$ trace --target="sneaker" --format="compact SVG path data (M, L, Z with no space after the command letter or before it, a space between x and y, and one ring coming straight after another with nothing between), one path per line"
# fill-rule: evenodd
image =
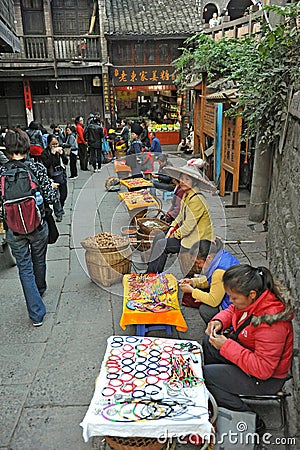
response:
M56 217L56 222L62 222L62 216L58 216L60 217Z
M32 322L32 325L35 327L39 327L43 325L43 320L40 322Z
M70 176L69 178L70 180L74 180L78 178L78 176L72 176L74 177Z

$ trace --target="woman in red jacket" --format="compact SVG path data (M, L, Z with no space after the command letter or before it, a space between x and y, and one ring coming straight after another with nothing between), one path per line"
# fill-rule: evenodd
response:
M205 382L208 389L214 396L219 406L238 411L249 411L250 409L238 396L239 394L252 395L275 394L281 389L290 368L293 348L292 304L286 291L284 299L281 294L282 288L275 283L269 270L264 267L255 268L248 265L236 265L226 270L223 276L224 287L232 303L227 309L223 310L215 316L208 325L203 345L205 366L204 371ZM232 338L223 336L222 332L230 327L234 330Z

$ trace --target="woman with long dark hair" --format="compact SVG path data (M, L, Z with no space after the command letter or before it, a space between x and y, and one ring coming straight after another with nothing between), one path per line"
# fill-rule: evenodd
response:
M249 265L238 265L230 268L223 274L223 281L226 292L229 296L232 303L228 308L220 312L209 322L203 344L204 356L204 374L206 386L215 398L219 406L236 411L250 411L249 407L239 398L238 394L252 395L276 394L282 387L290 368L293 348L293 327L292 323L293 307L289 294L284 288L274 281L270 271L264 267L253 267ZM222 332L231 327L233 332L226 337Z

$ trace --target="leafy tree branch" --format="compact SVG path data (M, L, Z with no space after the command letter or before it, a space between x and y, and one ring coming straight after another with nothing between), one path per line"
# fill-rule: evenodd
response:
M236 115L239 108L241 107L246 137L253 137L259 129L263 142L273 142L280 134L283 122L287 114L289 92L290 86L296 86L300 78L300 4L296 2L284 7L278 6L266 6L264 10L276 25L270 27L269 22L262 20L260 34L238 39L230 38L223 38L216 41L209 35L201 32L186 41L180 57L175 61L176 69L176 81L183 90L187 84L201 77L202 73L206 73L209 83L222 77L233 81L239 89L239 97L237 102L233 104L227 114Z

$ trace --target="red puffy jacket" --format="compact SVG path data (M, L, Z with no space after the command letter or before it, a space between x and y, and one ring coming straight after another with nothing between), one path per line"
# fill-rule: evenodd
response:
M285 378L290 368L293 348L293 339L292 310L289 305L285 305L271 292L267 290L248 307L242 310L238 310L233 304L226 309L214 316L213 320L221 320L224 330L232 326L235 331L249 315L253 314L251 323L242 330L238 337L239 342L229 339L223 344L220 350L221 355L236 365L246 373L261 380L265 380L272 377L277 378Z

